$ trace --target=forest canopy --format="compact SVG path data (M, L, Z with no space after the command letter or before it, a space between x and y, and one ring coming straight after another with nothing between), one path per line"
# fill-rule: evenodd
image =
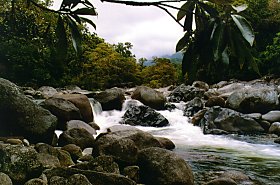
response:
M89 31L88 26L98 27L88 16L96 16L98 11L94 6L94 2L90 0L63 0L59 10L53 10L51 6L52 2L48 0L9 0L0 2L0 75L21 85L27 85L37 87L43 85L61 86L69 84L75 84L88 89L102 89L114 86L131 86L144 84L153 87L161 87L184 82L190 83L194 80L201 80L212 83L231 78L246 80L272 74L277 75L280 70L279 63L280 48L279 44L280 36L279 30L280 26L280 6L277 0L234 0L230 1L214 0L205 1L195 0L183 0L179 8L171 3L179 1L159 1L151 2L104 0L104 2L117 3L134 6L154 6L164 11L182 27L182 38L177 44L176 50L182 52L184 56L181 64L175 63L169 59L161 58L154 58L152 66L145 66L146 59L137 60L131 51L133 43L124 43L110 44L96 34ZM170 13L170 9L176 9L178 13L174 15Z

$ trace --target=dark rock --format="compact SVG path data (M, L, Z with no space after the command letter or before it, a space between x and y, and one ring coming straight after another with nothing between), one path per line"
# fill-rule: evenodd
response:
M47 154L49 154L48 155L41 155L42 163L46 165L44 166L47 167L53 165L57 167L67 167L74 164L69 153L67 151L58 149L51 146L47 144L43 143L37 143L35 146L35 148L38 153ZM45 158L50 158L50 162L52 158L53 163L49 165L49 161ZM59 162L59 164L56 164L57 159ZM50 157L51 155L52 157Z
M154 147L144 149L139 152L138 160L138 164L140 168L140 182L149 185L170 185L174 184L183 185L194 185L194 178L191 169L184 159L180 158L176 154L169 151L165 149Z
M186 102L191 100L195 98L196 97L203 98L203 97L205 90L203 90L199 88L191 86L186 86L185 84L181 84L181 85L177 87L170 93L169 97L169 101L172 102L178 102L182 101Z
M54 176L50 178L49 181L49 185L67 185L67 179L62 177L56 176Z
M29 147L17 145L14 145L0 144L0 171L6 174L12 179L13 183L18 184L23 184L29 179L39 176L43 170L42 165L37 159L38 154L34 148L33 147Z
M192 85L194 87L198 87L196 88L202 89L206 91L210 90L209 89L209 85L205 82L201 81L194 81Z
M166 98L164 97L163 93L160 92L153 89L149 87L141 86L140 86L136 88L136 89L133 93L131 97L133 99L139 100L141 102L145 105L146 105L152 108L157 110L161 110L164 109L164 106L166 102Z
M59 146L64 146L68 144L74 144L80 147L82 148L80 149L84 149L88 147L92 147L94 143L94 137L86 130L82 128L72 128L74 129L67 130L62 133L59 137L59 141L58 142Z
M195 126L200 126L201 121L200 123L200 121L204 118L204 114L206 113L208 109L205 108L201 110L195 114L193 116L191 120L191 123Z
M88 124L80 120L70 120L72 121L68 121L66 124L66 129L69 130L75 128L83 128L89 132L90 134L95 135L97 134L95 129L93 128Z
M87 124L89 125L95 130L100 130L100 129L99 125L93 122L91 122Z
M87 155L84 155L78 159L79 161L86 162L91 160L95 158L90 154L85 154Z
M275 122L280 122L280 111L278 110L276 111L271 111L263 115L262 114L262 119L263 119L272 123Z
M1 172L0 173L0 181L2 185L13 185L11 178L6 174Z
M82 118L82 120L86 122L86 123L93 122L94 120L93 115L92 108L90 104L90 102L86 95L80 94L58 94L53 97L63 99L69 101L75 105L79 110L81 114Z
M85 175L79 174L75 174L71 176L68 178L67 184L70 185L92 185L89 181Z
M274 140L274 143L276 143L280 144L280 138L278 138Z
M170 150L175 149L175 145L170 139L162 137L155 137L159 142L161 144L161 148L164 148Z
M95 95L94 97L97 101L101 103L102 107L102 110L106 111L107 110L112 110L117 109L115 110L120 110L122 109L122 105L125 99L124 93L122 89L116 88L110 88L112 89L108 89Z
M173 104L168 102L168 104L167 102L164 106L164 109L171 111L175 109L176 109L176 105Z
M4 142L10 144L15 145L22 145L23 144L22 140L13 138L10 138L8 139Z
M73 167L75 167L84 170L89 170L99 172L107 173L111 173L120 174L119 167L118 165L114 160L112 156L107 156L103 155L105 156L98 156L98 157L91 160L85 163L83 164L85 165L79 165L83 163L80 163Z
M54 88L49 86L43 86L38 89L38 90L45 99L52 97L59 92Z
M41 163L44 168L48 168L59 167L61 166L60 163L59 159L55 156L45 153L38 153L37 158L37 160Z
M83 156L82 151L80 147L74 144L70 144L63 146L61 149L66 151L69 152L69 155L70 153L72 159L74 160L72 161L77 161L79 158Z
M144 148L153 147L161 147L160 143L155 137L150 134L146 132L144 132L138 129L134 129L130 130L119 130L121 131L110 132L97 138L95 144L95 146L93 150L93 154L94 156L105 155L109 155L113 156L116 161L123 164L132 165L136 163L138 150L140 150Z
M211 97L206 101L205 106L207 107L211 107L216 106L225 107L225 102L224 98L217 96L213 96Z
M125 113L121 122L122 124L126 124L134 126L139 125L144 126L161 127L169 125L169 123L167 119L159 113L147 106L131 106Z
M276 122L272 123L272 124L269 129L269 133L278 135L279 137L280 135L280 122Z
M41 106L48 110L54 115L58 118L58 124L57 129L64 130L66 129L65 123L68 121L73 120L79 120L82 118L81 115L80 110L72 103L71 102L64 99L58 98L48 98L50 99L46 99L44 102L40 103Z
M269 111L276 109L279 105L278 94L276 90L270 87L265 87L261 88L248 88L242 89L231 94L228 98L226 102L226 106L230 108L238 111L244 113L252 113L256 112L261 113L266 113Z
M46 175L48 179L51 179L53 177L58 176L65 178L69 178L71 176L75 174L81 174L85 175L90 182L90 183L98 185L136 185L136 183L130 179L125 177L121 175L110 173L104 173L87 170L83 170L72 168L52 168L54 169L45 170L44 173ZM58 179L57 177L55 178Z
M204 133L209 133L211 129L218 129L223 130L230 133L247 133L245 134L253 133L255 133L253 134L265 132L264 131L260 124L250 117L244 114L235 111L230 109L218 107L212 107L204 114L204 118L200 121L199 125L202 126Z
M229 178L219 178L215 179L205 184L208 185L238 185L235 181Z
M48 182L47 182L43 180L38 178L33 178L35 179L31 179L24 184L25 185L48 185Z
M196 97L194 99L186 103L186 105L184 111L184 116L188 116L190 117L197 113L198 112L203 109L204 105L203 101L200 98Z
M24 95L20 93L17 86L7 80L0 78L0 115L1 119L0 130L0 136L22 136L28 139L31 143L42 142L46 142L50 143L53 137L57 122L57 118L48 111L35 103Z
M123 171L123 175L131 179L137 183L138 183L140 179L139 174L140 176L140 168L137 166L128 166L124 168Z

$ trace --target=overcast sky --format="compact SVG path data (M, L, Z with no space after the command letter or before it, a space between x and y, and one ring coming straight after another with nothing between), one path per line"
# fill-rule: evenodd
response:
M149 59L154 56L160 56L175 53L175 47L178 40L183 36L183 32L180 26L165 12L155 7L134 7L123 5L96 1L92 1L99 15L93 19L97 26L97 30L91 29L111 44L121 42L131 42L133 45L133 52L136 56L138 58L144 57ZM57 0L54 2L59 4ZM176 15L176 10L173 14Z

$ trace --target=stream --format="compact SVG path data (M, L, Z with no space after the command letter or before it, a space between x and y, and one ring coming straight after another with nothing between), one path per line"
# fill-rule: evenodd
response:
M273 142L273 136L263 135L254 136L236 135L204 135L201 129L191 124L188 117L183 116L183 104L176 103L176 109L171 112L167 110L161 111L157 111L168 119L170 126L158 128L137 126L141 130L149 132L155 136L159 136L169 138L175 143L176 147L173 151L186 160L192 168L195 179L195 184L201 185L217 177L225 171L233 170L242 172L247 175L258 185L280 185L280 145ZM136 100L127 99L124 103L122 111L112 110L114 111L102 111L100 105L96 104L93 107L95 121L101 128L100 132L105 132L108 127L119 124L119 122L129 104L135 104L140 105L141 103Z

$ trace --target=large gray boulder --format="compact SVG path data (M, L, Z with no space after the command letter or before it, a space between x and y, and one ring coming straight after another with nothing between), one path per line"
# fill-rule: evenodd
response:
M120 110L122 109L122 105L125 99L124 93L122 89L118 88L112 88L101 92L95 95L94 94L94 99L101 103L102 109L103 110Z
M259 88L252 87L248 88L245 88L237 91L231 94L228 98L226 102L226 106L230 108L238 111L244 113L252 113L257 112L262 113L266 113L269 111L277 109L279 105L278 93L276 89L269 87L261 87Z
M72 120L81 120L82 118L80 111L74 104L69 101L66 100L61 98L48 98L50 99L46 99L44 102L40 103L41 106L48 110L54 115L58 118L58 124L57 128L61 130L65 130L66 128L66 122Z
M272 124L269 129L269 133L272 133L277 135L280 136L280 122L276 122L272 123Z
M206 90L191 86L184 85L186 84L181 84L181 85L177 87L170 93L169 97L169 101L172 102L178 102L182 101L186 102L191 100L195 98L196 97L202 98L204 95L205 91Z
M39 142L44 142L51 143L53 138L57 123L57 118L53 115L47 110L36 104L31 100L21 93L16 85L7 80L0 78L0 119L0 134L3 136L22 136L28 139L29 141L34 143Z
M38 154L34 148L32 147L23 146L19 145L14 145L0 144L0 171L6 174L12 179L13 183L18 184L23 184L30 178L35 177L41 173L43 169L43 165L39 162L38 158Z
M81 174L85 176L89 181L91 184L96 185L136 185L136 183L128 178L124 176L118 174L110 173L105 173L88 170L83 170L72 168L52 168L54 169L49 169L44 171L44 173L47 177L48 181L55 177L58 181L60 179L56 178L59 177L69 179L72 175L77 174Z
M94 156L105 155L109 155L113 156L115 160L122 164L131 165L132 165L136 164L138 151L145 148L152 147L161 147L162 145L161 144L155 137L148 133L140 130L138 129L127 130L129 129L125 130L121 130L113 132L110 132L106 134L98 136L96 139L95 146L93 150L93 154Z
M11 178L6 174L1 172L0 173L0 181L2 185L13 185Z
M152 148L147 148L140 151L138 157L138 164L140 168L140 182L149 185L194 185L194 179L192 171L189 165L185 161L185 160L181 158L174 153L165 149L154 147L150 147Z
M134 126L138 125L142 126L161 127L168 126L169 124L169 122L164 116L157 112L153 109L147 106L143 105L141 106L130 106L125 113L121 122L122 124L126 124Z
M280 111L278 110L274 111L271 111L263 115L262 114L262 119L268 121L272 123L275 122L280 122Z
M90 102L87 96L82 94L58 94L53 97L58 98L60 98L68 101L74 104L79 110L81 114L82 118L81 120L85 121L86 123L93 122L94 120L92 109Z
M145 105L146 105L152 108L157 110L161 110L164 109L164 106L166 102L166 99L164 95L160 92L153 89L149 87L143 86L138 86L133 93L131 97L133 99L139 100L141 102Z
M264 132L264 129L259 123L249 116L235 111L230 109L218 107L214 106L207 110L199 124L203 129L204 133L211 133L212 130L216 130L216 129L225 131L229 133L234 133L253 134L260 133Z

